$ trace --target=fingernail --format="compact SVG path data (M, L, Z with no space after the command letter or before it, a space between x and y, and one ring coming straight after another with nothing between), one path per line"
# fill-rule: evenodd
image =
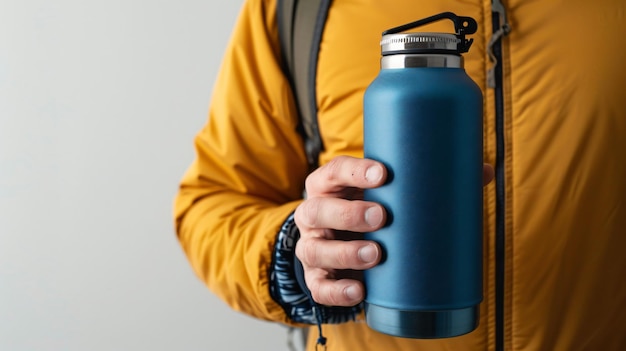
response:
M357 288L356 286L350 285L352 286L348 286L345 290L345 295L352 301L361 299L361 294Z
M371 183L375 183L379 182L382 177L383 173L381 167L379 166L372 166L367 169L365 175L366 180Z
M383 219L383 214L382 209L377 206L372 206L365 211L364 218L367 224L373 227L375 227L379 225Z
M358 253L359 259L365 263L370 263L375 262L378 256L378 251L376 247L372 244L368 244L368 245L361 247L358 251Z

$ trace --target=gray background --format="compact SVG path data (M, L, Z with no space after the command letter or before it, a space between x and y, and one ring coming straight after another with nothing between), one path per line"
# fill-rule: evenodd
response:
M172 201L180 178L193 157L192 138L204 123L215 76L242 1L56 0L0 0L0 351L45 350L286 350L286 328L254 319L232 311L207 290L193 274L175 238L172 221Z

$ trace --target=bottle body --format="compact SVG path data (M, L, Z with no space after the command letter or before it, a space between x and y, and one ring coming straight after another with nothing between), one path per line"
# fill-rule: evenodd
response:
M380 161L387 167L389 175L387 183L379 188L365 190L365 200L381 203L388 211L388 224L380 230L366 234L366 239L377 241L383 249L383 260L379 265L365 272L366 297L365 301L366 319L369 326L384 333L402 337L425 338L451 337L467 333L476 328L478 321L478 306L482 298L482 127L482 92L461 67L407 67L403 68L383 68L367 90L364 97L364 157Z

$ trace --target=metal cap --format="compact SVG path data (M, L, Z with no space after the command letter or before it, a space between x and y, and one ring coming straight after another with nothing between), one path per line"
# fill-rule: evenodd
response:
M383 32L381 41L382 55L405 54L447 54L460 55L468 51L474 39L466 39L466 35L475 33L477 29L477 23L473 18L458 16L451 12L445 12L430 17L389 29ZM405 33L405 32L443 19L450 19L454 24L456 33Z
M398 54L452 54L461 55L457 47L461 41L456 35L447 33L437 33L422 32L418 33L413 33L391 34L384 35L380 43L383 56Z

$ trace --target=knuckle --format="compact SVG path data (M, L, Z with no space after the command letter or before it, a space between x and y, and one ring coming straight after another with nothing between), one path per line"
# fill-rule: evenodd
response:
M344 156L339 156L332 159L327 163L313 171L305 180L305 187L307 194L311 195L318 191L322 191L329 184L335 184L340 180L342 165L346 157Z
M341 251L340 249L335 257L337 266L336 268L345 269L353 268L355 259L354 258L354 250L352 250L350 246L346 243Z
M305 180L305 191L307 194L311 194L316 187L318 180L318 176L320 171L319 169L308 175Z
M326 291L329 285L324 283L326 279L320 270L313 269L305 272L305 280L308 288L314 301L321 304L328 304L328 294Z
M300 231L302 236L302 230L305 226L306 221L305 219L306 215L304 207L305 206L305 202L304 202L297 206L295 211L294 214L294 221L296 225Z
M336 286L333 286L333 287L327 290L326 299L328 304L332 306L341 306L345 304L345 299L344 295L343 290Z
M326 181L331 182L335 181L337 179L340 172L341 166L340 158L338 157L333 159L327 163L324 167L324 177Z
M294 215L294 219L296 224L299 228L315 228L319 211L320 206L319 202L321 202L316 198L312 198L304 201L297 207Z
M326 285L325 287L319 283L318 285L314 286L314 290L311 290L311 294L314 300L318 303L331 306L337 306L341 304L341 299L337 296L336 289L334 289L330 286Z
M362 216L361 215L359 209L352 206L344 206L338 214L343 228L345 228L349 230L356 227L360 224Z
M321 301L320 291L320 287L319 283L315 282L310 282L312 283L308 284L308 287L314 300L319 303L323 303L325 302Z
M316 242L315 240L305 239L300 239L296 245L296 256L303 262L308 266L313 267L317 267L318 263L318 252Z
M310 287L311 295L314 301L318 303L326 305L329 304L321 297L319 286L314 286L316 287Z
M314 279L311 278L309 274L305 274L305 280L308 288L314 300L319 303L323 303L320 300L320 284L318 280Z

